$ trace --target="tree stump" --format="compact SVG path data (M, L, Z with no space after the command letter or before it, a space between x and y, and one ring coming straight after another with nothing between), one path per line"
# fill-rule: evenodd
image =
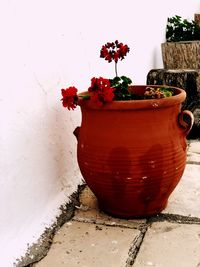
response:
M200 41L187 41L183 42L166 42L161 44L162 57L163 63L165 69L200 69Z

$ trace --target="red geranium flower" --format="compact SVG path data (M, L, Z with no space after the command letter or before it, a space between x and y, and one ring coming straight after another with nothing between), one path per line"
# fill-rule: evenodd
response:
M117 64L119 59L124 59L124 58L130 50L128 46L123 44L117 40L114 42L108 42L102 46L100 53L100 57L104 58L109 62L115 61L115 71L116 77L113 79L106 79L101 77L97 78L93 77L91 80L91 85L88 89L89 94L83 94L77 95L78 90L74 87L70 87L66 89L61 89L62 95L63 98L61 100L64 107L69 109L75 109L78 104L78 99L85 100L85 101L89 100L95 102L98 106L102 106L105 103L110 102L114 100L120 100L131 99L131 95L129 91L128 92L128 87L131 82L129 78L124 76L118 77L117 72Z
M130 49L127 45L123 45L123 43L119 43L117 39L116 41L111 43L109 42L102 46L102 48L100 52L100 57L105 58L108 62L112 62L113 60L117 63L120 58L122 60L130 50Z
M70 109L68 110L76 108L78 99L77 92L78 92L77 88L73 87L68 87L70 88L62 89L61 88L61 93L63 97L61 100L62 102L63 100L63 107Z
M91 80L91 85L88 89L89 92L92 92L91 99L94 103L95 101L98 106L102 106L105 102L110 102L113 100L114 96L114 90L110 85L110 81L107 79L101 77L97 78L93 77Z

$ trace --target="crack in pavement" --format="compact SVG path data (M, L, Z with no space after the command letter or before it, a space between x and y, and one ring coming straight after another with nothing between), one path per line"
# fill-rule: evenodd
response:
M134 263L138 253L139 253L140 248L146 233L148 229L148 226L147 226L141 230L139 235L136 237L135 238L132 243L129 250L128 255L128 256L125 267L128 267L133 266Z

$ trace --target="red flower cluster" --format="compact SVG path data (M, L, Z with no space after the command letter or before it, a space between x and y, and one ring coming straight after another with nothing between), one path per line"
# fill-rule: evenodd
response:
M92 93L91 98L92 101L95 102L98 106L102 106L105 102L110 102L113 100L114 96L114 90L110 85L110 81L107 79L101 77L97 78L93 77L91 80L91 85L88 89L88 91Z
M84 100L88 100L89 99L94 102L99 106L101 106L106 103L115 100L119 100L130 99L130 94L128 91L128 86L131 82L131 80L124 76L118 78L117 71L117 63L119 59L124 59L124 58L130 50L128 46L121 43L117 40L114 42L108 42L102 46L100 53L100 57L104 58L109 62L115 61L115 69L116 77L113 79L106 79L101 77L97 78L93 77L91 80L91 85L88 89L88 94L77 95L78 90L74 87L70 87L66 89L61 89L63 106L69 109L74 109L78 104L78 99L80 98Z
M109 42L102 46L102 48L100 52L100 57L103 58L109 62L113 62L111 61L113 60L117 63L120 58L122 60L130 50L130 49L127 45L123 45L123 43L119 43L117 39L116 41L111 43Z
M61 88L61 93L63 97L61 100L62 102L63 100L63 107L68 108L68 110L76 108L78 100L77 92L78 92L77 88L73 87L68 87L70 88L62 89Z

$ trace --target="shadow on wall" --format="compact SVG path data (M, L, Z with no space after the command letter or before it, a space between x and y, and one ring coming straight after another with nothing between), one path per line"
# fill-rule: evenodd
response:
M156 46L153 50L152 48L152 67L153 69L157 68L158 64L159 66L158 61L157 50Z

